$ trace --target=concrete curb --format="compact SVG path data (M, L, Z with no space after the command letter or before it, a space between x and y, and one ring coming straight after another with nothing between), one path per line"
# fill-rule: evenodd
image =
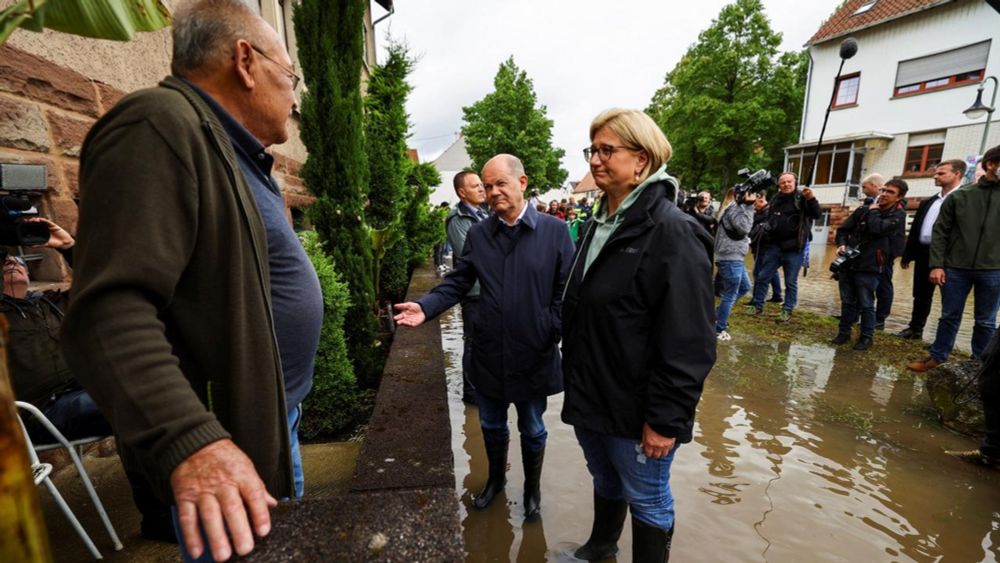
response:
M284 503L272 513L273 531L260 542L247 561L464 561L464 552L455 482L440 324L435 320L416 328L398 330L386 364L375 408L357 463L349 495ZM406 299L412 301L427 293L439 280L431 268L423 267L414 272Z

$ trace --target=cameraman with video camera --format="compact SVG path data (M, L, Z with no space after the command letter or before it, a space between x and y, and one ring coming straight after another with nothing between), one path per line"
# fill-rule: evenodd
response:
M0 313L7 317L9 328L9 365L16 399L35 405L68 440L112 435L111 426L92 398L75 379L62 354L60 334L63 317L69 301L69 292L58 290L35 291L29 289L30 279L26 262L22 257L4 252ZM59 225L45 218L34 216L3 223L9 227L0 236L0 244L22 243L33 248L50 248L58 251L68 265L72 265L72 250L76 240ZM142 516L141 535L147 539L176 543L169 508L153 496L151 487L143 476L126 467L125 472L132 489L133 499ZM35 417L25 416L24 423L28 434L37 445L56 441Z
M860 311L861 331L853 350L865 351L872 347L876 321L875 294L882 272L891 266L894 248L898 248L905 235L906 215L899 203L908 191L907 182L893 177L880 188L878 197L868 206L862 206L855 210L839 228L836 235L838 257L830 267L839 284L842 305L839 332L831 342L837 346L851 340L851 328Z
M779 176L777 182L779 193L771 200L761 246L759 277L754 280L753 298L748 308L751 314L759 315L763 313L764 302L768 288L779 267L783 269L786 287L785 297L778 322L789 322L791 312L797 304L797 279L802 265L804 245L811 237L811 225L813 220L820 218L821 214L819 203L810 189L797 190L797 177L795 173L786 171Z

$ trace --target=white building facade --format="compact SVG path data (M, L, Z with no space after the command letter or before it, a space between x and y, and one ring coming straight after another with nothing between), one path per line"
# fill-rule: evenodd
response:
M865 175L876 172L887 178L902 177L910 186L909 198L916 199L937 193L932 178L934 166L942 160L955 159L976 162L987 117L971 120L962 113L976 101L977 88L984 77L1000 75L1000 41L993 40L1000 30L1000 14L983 0L850 0L829 19L809 43L810 67L799 143L786 148L785 168L805 176L810 168L828 104L834 102L811 183L824 208L856 205L859 182ZM846 61L839 81L834 83L840 63L839 45L848 36L858 40L858 54ZM1000 144L1000 111L994 113L986 148ZM995 84L986 83L983 102L988 104Z

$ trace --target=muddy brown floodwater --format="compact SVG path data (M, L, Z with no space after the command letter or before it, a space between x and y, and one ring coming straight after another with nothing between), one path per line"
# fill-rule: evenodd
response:
M672 561L851 561L935 561L958 562L996 561L1000 553L1000 473L963 464L942 454L945 449L974 448L977 442L948 432L927 418L921 381L879 363L877 355L863 355L826 346L775 342L720 344L718 362L708 380L698 414L694 441L678 449L671 482L676 500L677 522ZM522 508L523 476L513 408L507 492L484 511L471 510L471 491L478 491L486 481L486 463L476 409L461 403L461 320L456 307L442 318L443 345L446 353L457 489L468 561L576 561L570 554L589 534L592 512L591 481L571 428L559 420L563 395L551 396L545 418L549 433L542 483L542 522L524 525ZM630 561L630 530L626 524L618 561Z

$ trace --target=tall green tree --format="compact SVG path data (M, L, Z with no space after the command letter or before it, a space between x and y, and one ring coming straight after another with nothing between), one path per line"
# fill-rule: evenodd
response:
M412 89L406 80L415 62L409 57L406 45L390 41L386 62L375 67L370 78L364 103L365 109L365 136L370 175L369 202L366 212L367 223L370 225L374 264L374 284L377 294L382 295L381 274L384 256L389 246L399 240L397 224L405 183L405 168L407 164L406 143L409 126L405 105L408 95Z
M647 111L666 133L674 148L670 169L680 177L685 186L720 191L738 181L736 171L744 166L763 167L775 170L783 163L783 147L797 141L805 84L806 59L803 53L779 53L781 34L773 31L760 0L737 0L722 9L719 15L666 76L664 85L656 92Z
M301 137L310 155L301 170L302 178L317 198L310 210L312 221L349 289L351 305L344 316L348 350L355 374L361 384L370 387L377 385L380 376L375 356L376 332L375 301L372 277L372 250L364 213L368 168L364 147L362 100L360 90L360 71L363 53L363 17L367 3L363 0L344 0L337 2L322 0L303 0L296 4L293 17L298 43L298 51L306 86L301 105Z
M548 119L546 106L538 104L531 79L515 63L511 57L501 64L494 79L494 91L470 106L463 108L465 124L462 128L468 153L476 169L480 170L488 159L500 153L513 154L522 160L530 185L542 191L561 186L569 174L560 167L560 160L565 154L565 150L552 147L552 120Z
M406 143L409 127L408 116L405 109L407 98L412 89L406 79L415 64L404 44L390 41L385 63L377 65L372 72L364 102L365 110L365 135L370 174L369 204L366 210L367 223L374 229L380 230L388 227L397 220L401 195L405 187Z

